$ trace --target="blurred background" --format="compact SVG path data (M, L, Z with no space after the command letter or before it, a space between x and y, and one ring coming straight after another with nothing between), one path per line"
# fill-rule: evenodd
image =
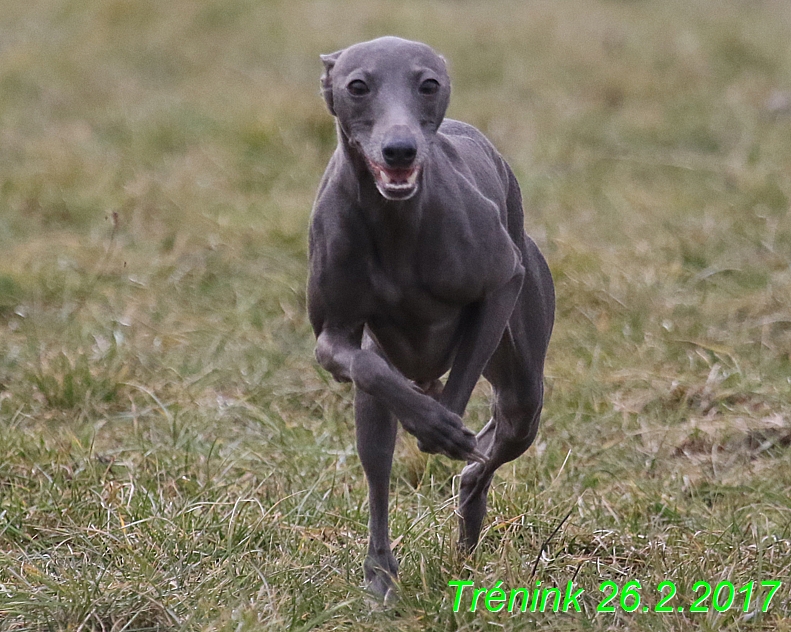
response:
M686 630L702 621L680 613L647 619L624 613L595 618L596 588L603 578L674 579L687 602L694 582L731 578L735 585L790 576L791 543L791 3L779 0L406 1L124 0L4 0L0 9L0 629L382 629L477 629L509 621L496 613L453 613L446 581L469 573L482 586L500 579L527 586L536 575L549 585L563 585L573 576L591 591L582 618L594 627ZM369 613L359 590L367 520L364 480L354 451L350 388L331 382L313 363L313 338L305 316L306 232L315 189L335 144L335 124L319 96L320 55L387 33L426 42L447 57L454 87L448 116L479 126L509 160L523 188L527 229L548 257L558 290L558 319L550 351L545 415L535 447L498 476L480 555L465 563L453 555L453 492L459 464L420 454L409 437L401 441L394 471L393 528L406 596L399 616ZM749 624L779 630L789 612L788 591ZM482 384L468 410L468 424L479 429L488 418L487 387ZM740 605L704 616L709 626L746 625ZM576 629L580 619L552 615L554 629ZM569 510L571 515L548 545L545 541Z

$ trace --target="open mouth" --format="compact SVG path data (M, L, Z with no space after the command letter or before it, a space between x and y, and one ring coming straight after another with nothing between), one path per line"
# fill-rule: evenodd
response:
M404 200L409 198L417 191L418 185L417 181L420 171L420 164L406 169L388 168L378 164L368 161L371 170L374 176L377 188L385 198L393 200Z

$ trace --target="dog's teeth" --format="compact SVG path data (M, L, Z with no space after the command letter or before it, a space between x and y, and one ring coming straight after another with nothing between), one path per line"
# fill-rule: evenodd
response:
M408 172L408 175L403 175L403 170L398 170L396 175L391 175L386 168L370 163L371 167L379 188L383 195L387 196L386 192L398 193L415 190L415 186L420 171L419 167L414 168Z

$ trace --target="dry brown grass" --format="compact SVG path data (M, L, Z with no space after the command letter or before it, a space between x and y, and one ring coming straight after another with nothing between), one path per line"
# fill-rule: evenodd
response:
M791 102L790 5L780 1L620 2L302 2L106 0L5 0L0 21L0 548L0 630L271 629L477 629L789 630L791 574ZM523 185L529 230L548 255L558 288L558 318L550 354L546 411L536 446L497 477L484 540L475 559L460 561L453 552L455 463L421 454L407 437L400 443L393 484L393 529L402 563L403 600L397 611L374 610L360 589L367 516L364 479L352 445L351 392L316 369L304 310L305 232L316 184L334 144L334 126L318 95L319 55L385 32L428 41L449 58L454 85L450 115L478 125L507 156ZM581 614L453 613L448 580L469 577L479 586L577 583L586 589ZM778 580L785 582L768 611L688 613L695 581ZM604 579L642 581L645 602L654 608L659 581L675 581L682 613L595 613ZM479 428L488 416L484 384L468 409L469 425Z

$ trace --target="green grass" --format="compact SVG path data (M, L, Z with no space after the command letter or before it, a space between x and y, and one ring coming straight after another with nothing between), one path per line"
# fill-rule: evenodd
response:
M494 2L290 2L239 0L5 0L0 34L0 630L496 630L791 630L791 110L781 104L791 88L790 5L774 0ZM536 445L496 477L482 544L473 559L461 560L453 549L459 464L421 454L409 436L399 441L392 485L392 528L401 565L402 601L395 610L376 608L361 588L367 514L365 484L354 448L350 390L316 368L305 310L306 230L315 188L335 142L333 122L318 96L319 55L386 32L427 41L448 57L455 89L449 114L479 126L506 155L523 185L528 229L548 256L558 288L558 316L548 364L546 408ZM563 586L571 579L585 590L580 614L453 612L449 580L470 578L480 587ZM689 613L695 581L752 581L783 580L768 612L741 612L741 596L728 612ZM673 614L595 613L601 581L642 581L644 604L656 605L660 581L674 581L678 590ZM487 420L487 387L482 384L468 409L467 424L478 429Z

